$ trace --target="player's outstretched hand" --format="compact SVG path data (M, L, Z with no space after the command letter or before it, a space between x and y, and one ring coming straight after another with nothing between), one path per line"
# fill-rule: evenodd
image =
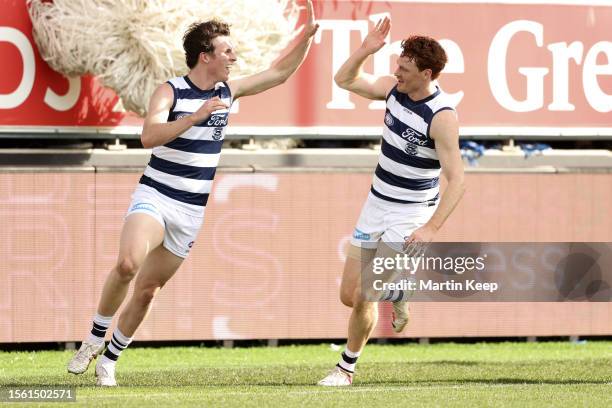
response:
M305 25L305 35L308 37L312 37L317 31L320 25L315 21L314 14L313 5L311 0L307 0L306 8L307 14L307 19Z
M389 17L385 17L376 23L375 27L368 32L368 34L364 40L361 47L369 53L367 54L372 54L376 52L382 48L385 44L385 40L390 30L391 26L391 22Z
M303 31L304 38L309 38L315 35L319 27L319 24L315 22L313 5L311 0L307 0L305 7L301 8L306 10L307 15L305 24L301 25L293 34L293 39L300 37Z

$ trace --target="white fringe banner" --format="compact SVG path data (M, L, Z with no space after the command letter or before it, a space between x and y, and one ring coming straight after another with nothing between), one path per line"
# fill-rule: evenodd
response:
M34 37L43 58L53 69L69 77L92 74L98 77L104 85L114 90L121 97L124 108L145 116L149 98L156 87L171 77L184 75L188 72L182 46L182 38L187 27L194 22L218 18L231 24L231 37L239 57L233 75L242 76L265 70L287 45L294 35L299 11L294 0L70 0L56 0L52 3L44 0L28 0L28 8L32 20Z

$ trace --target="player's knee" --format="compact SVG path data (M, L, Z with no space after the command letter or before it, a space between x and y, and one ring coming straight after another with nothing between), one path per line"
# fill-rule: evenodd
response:
M121 280L127 281L131 281L137 273L140 266L133 257L129 256L123 256L118 260L116 268L117 273Z
M353 310L356 314L362 318L366 318L370 320L375 319L377 312L376 303L372 302L368 302L363 300L354 303Z
M358 311L358 312L362 312L367 313L373 310L377 307L375 302L368 301L363 295L359 287L355 289L352 298L352 307Z
M353 293L350 291L341 288L340 293L340 299L341 303L348 307L353 307Z
M138 303L142 306L148 306L153 300L155 296L159 289L159 286L148 286L150 287L137 288L137 293L135 293L136 299Z

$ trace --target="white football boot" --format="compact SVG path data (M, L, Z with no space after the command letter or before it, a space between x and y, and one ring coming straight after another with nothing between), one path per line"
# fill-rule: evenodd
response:
M67 366L67 372L75 374L81 374L85 372L88 368L90 363L94 359L104 350L105 344L104 342L100 343L95 343L83 342L81 346L70 361Z
M353 375L347 372L336 366L328 375L317 383L317 385L322 386L336 387L343 386L348 386L352 385Z
M96 381L96 385L104 387L116 387L117 383L115 379L115 364L108 363L104 364L101 363L102 360L99 360L96 365L95 369Z
M393 330L397 333L401 333L407 325L409 321L409 305L407 301L398 301L392 303L393 307L392 322L392 326Z

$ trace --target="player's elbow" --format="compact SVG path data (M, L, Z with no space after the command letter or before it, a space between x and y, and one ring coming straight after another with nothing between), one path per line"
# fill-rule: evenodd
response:
M464 173L463 166L449 166L443 168L443 176L447 182L447 188L451 188L455 191L463 194L466 190Z
M466 187L464 182L462 180L459 187L461 196L463 196L464 195L466 191Z
M143 131L141 135L141 143L143 147L144 148L149 149L153 147L154 147L152 135L148 129L143 129Z
M453 187L460 195L461 196L465 193L466 189L466 188L463 175L456 175L456 176L448 178L448 185Z
M337 73L334 77L334 81L339 88L347 90L350 86L351 81L339 73Z
M281 75L277 78L276 79L273 85L273 87L278 86L283 84L287 81L290 76L290 74L286 75Z

